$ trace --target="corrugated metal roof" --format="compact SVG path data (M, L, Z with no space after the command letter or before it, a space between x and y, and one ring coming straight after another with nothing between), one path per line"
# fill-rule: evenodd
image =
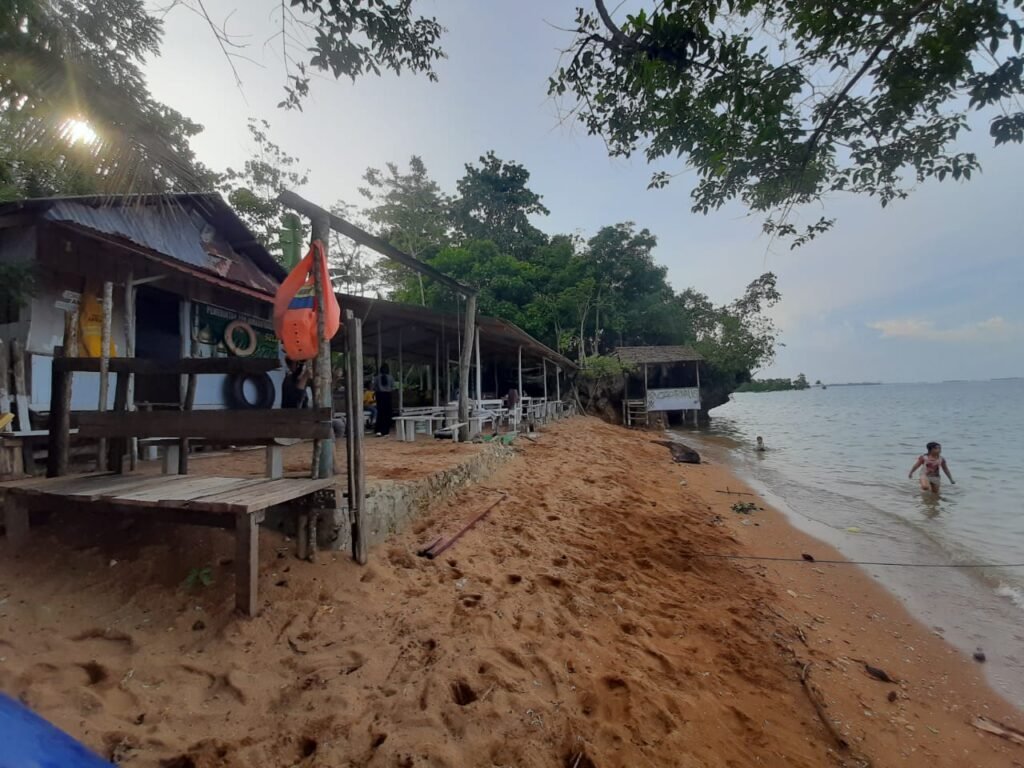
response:
M30 210L53 222L73 225L121 239L239 284L273 294L285 272L217 193L195 194L65 197L26 200L0 205L0 214Z
M641 364L664 364L680 362L703 361L703 357L692 348L687 346L633 346L631 347L619 347L613 353L622 363Z
M435 353L435 343L442 335L456 349L460 337L463 317L456 313L440 311L425 307L338 293L337 296L343 310L350 309L363 320L364 355L374 355L376 351L378 322L381 330L381 347L386 355L396 356L400 330L406 355L424 362L433 361ZM479 316L478 321L483 355L490 356L500 351L506 358L515 360L519 346L529 355L545 358L565 369L571 370L577 367L573 362L510 322L487 316ZM338 335L336 343L341 343Z

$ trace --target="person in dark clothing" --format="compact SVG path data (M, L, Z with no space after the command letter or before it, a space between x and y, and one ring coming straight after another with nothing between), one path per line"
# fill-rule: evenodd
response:
M377 436L387 436L390 432L393 420L392 407L392 396L395 386L395 380L390 374L389 367L386 363L380 366L378 375L373 378L372 387L375 395L377 410L375 429Z
M308 404L308 387L311 376L310 367L304 362L297 362L286 357L285 362L287 372L282 383L281 396L281 408L306 408Z

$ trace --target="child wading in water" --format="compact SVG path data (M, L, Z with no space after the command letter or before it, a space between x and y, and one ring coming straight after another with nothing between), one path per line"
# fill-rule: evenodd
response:
M952 484L955 484L946 462L941 455L941 445L936 442L929 442L926 446L926 454L920 456L912 468L908 476L912 478L914 473L918 468L923 466L924 470L920 476L921 491L938 493L940 489L940 469L944 472Z

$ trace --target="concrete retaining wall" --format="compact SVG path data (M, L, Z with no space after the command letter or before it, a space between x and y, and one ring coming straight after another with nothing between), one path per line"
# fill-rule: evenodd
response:
M381 480L369 482L367 491L365 519L369 538L368 546L373 547L401 529L409 521L419 515L432 503L451 494L466 485L484 480L515 453L510 447L488 443L480 453L451 469L439 472L417 481L399 481ZM321 525L321 545L324 549L351 550L351 532L347 508L334 511L333 525Z

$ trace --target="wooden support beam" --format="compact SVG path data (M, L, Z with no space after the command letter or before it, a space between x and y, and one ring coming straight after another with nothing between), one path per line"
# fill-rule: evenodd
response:
M317 326L318 352L315 363L315 394L317 408L330 410L333 404L331 378L332 374L330 359L330 339L326 338L324 306L326 293L331 290L331 286L322 284L320 257L319 252L314 250L313 274L315 299L317 308ZM326 478L333 475L333 454L334 444L333 435L329 438L321 439L314 443L313 478ZM322 258L326 260L328 255L327 251L330 238L330 224L328 214L324 212L315 216L312 220L312 239L323 244ZM316 542L311 540L310 547L315 548Z
M7 347L2 339L0 339L0 414L11 413L10 388L10 363L9 352ZM9 424L4 430L9 432L11 428Z
M474 326L474 349L476 370L475 377L476 398L478 402L483 399L482 392L482 371L481 362L480 339L479 328Z
M380 254L465 296L476 295L476 291L447 276L436 269L394 247L389 243L371 234L340 217L306 200L290 190L284 190L279 194L278 199L282 205L308 217L313 221L326 218L328 227L361 245L368 247Z
M121 474L124 469L124 460L128 450L128 438L121 437L110 440L110 450L108 458L108 465L112 471ZM115 391L114 414L127 412L128 388L131 374L119 372L116 376Z
M11 350L14 379L14 393L19 431L31 431L29 407L30 398L26 383L25 347L23 342L14 339L11 343Z
M109 369L113 294L113 283L107 280L103 286L100 367L99 393L98 412L102 413L107 411L107 405L109 386ZM97 467L99 471L105 471L108 465L107 444L106 439L100 438L98 448Z
M113 373L130 372L136 375L171 376L194 374L198 375L219 374L229 375L238 374L256 374L273 371L280 368L280 362L275 358L234 357L216 358L193 358L185 357L178 360L163 360L132 358L113 358L108 361L108 372ZM63 371L86 372L100 372L100 360L96 358L68 357L55 359L54 366Z
M258 573L259 559L258 552L259 528L256 516L251 514L240 514L236 516L235 533L236 546L235 557L236 591L236 608L248 617L256 615L258 608Z
M67 474L69 456L71 399L72 389L72 373L61 369L56 363L63 358L56 356L56 350L51 369L51 399L48 425L47 477L57 477ZM65 313L64 342L61 350L61 354L77 354L77 313ZM29 471L29 467L25 466L25 472Z
M129 272L124 289L124 322L125 344L124 356L129 359L135 356L136 329L135 302L136 289L133 272ZM129 411L134 410L134 375L130 373L117 375L124 375L127 380L124 410ZM129 470L136 470L138 459L138 441L134 438L129 438L127 449L129 460Z
M346 313L346 342L347 384L346 388L349 426L346 439L347 459L347 481L353 558L361 565L368 561L368 533L365 520L365 477L363 411L363 370L362 323L349 309Z
M187 475L189 471L190 442L188 437L181 437L179 443L177 457L177 473L181 475ZM188 412L193 411L197 382L197 375L189 372L186 376L182 410ZM190 340L190 355L194 358L199 354L199 344L197 340Z
M331 415L330 409L305 409L301 410L281 409L251 409L243 412L230 410L168 411L138 411L116 414L112 413L82 412L78 414L79 436L99 438L135 437L144 438L180 438L185 437L230 443L236 441L263 440L269 437L325 440L332 438Z
M518 375L517 379L518 393L518 401L516 405L514 424L517 431L521 419L522 411L522 404L524 395L523 386L523 353L522 346L518 346Z
M459 377L458 420L461 424L459 438L461 442L467 441L470 435L469 418L469 402L468 397L470 365L474 342L476 321L476 308L477 296L473 294L467 297L463 341L460 358Z
M404 408L404 386L405 380L404 371L403 348L403 335L402 328L398 329L398 376L397 380L398 386L398 411L400 416Z

